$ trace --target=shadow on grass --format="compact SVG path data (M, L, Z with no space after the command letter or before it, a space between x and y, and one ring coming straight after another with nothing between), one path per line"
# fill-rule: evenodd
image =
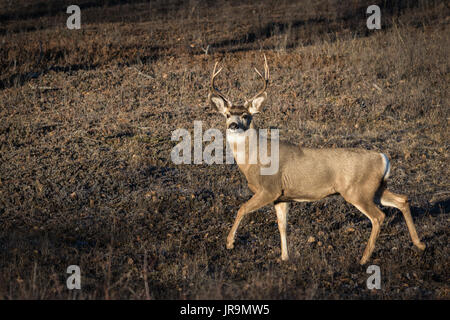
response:
M16 86L21 86L27 82L32 79L37 78L51 71L62 72L69 72L74 71L85 70L85 71L94 69L99 65L95 64L91 65L79 64L73 64L65 67L59 66L52 66L43 70L34 72L30 72L22 74L17 73L10 76L5 79L0 80L0 90Z

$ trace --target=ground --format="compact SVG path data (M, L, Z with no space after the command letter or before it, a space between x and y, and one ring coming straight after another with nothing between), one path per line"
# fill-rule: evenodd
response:
M382 30L368 30L366 9L371 1L348 1L345 6L336 1L175 1L78 1L82 17L80 30L66 29L67 7L72 1L5 1L0 7L0 298L9 299L449 299L449 160L449 5L443 1L395 1L381 6ZM280 261L280 240L273 205L246 216L238 231L234 250L226 250L226 237L240 205L252 195L236 165L175 165L170 159L172 131L181 127L193 132L193 120L203 120L203 130L216 127L224 132L224 118L207 104L208 84L216 60L224 67L217 85L237 103L255 94L261 85L252 67L262 68L263 54L267 55L271 77L266 108L255 120L260 128L279 128L281 139L309 147L357 147L385 152L391 160L390 190L408 195L417 229L428 249L421 253L412 244L401 212L385 207L386 217L372 257L366 267L358 265L370 233L370 220L338 196L311 203L294 203L288 217L289 262ZM373 263L381 268L381 290L367 290L367 267ZM66 289L67 266L78 265L81 269L81 290Z

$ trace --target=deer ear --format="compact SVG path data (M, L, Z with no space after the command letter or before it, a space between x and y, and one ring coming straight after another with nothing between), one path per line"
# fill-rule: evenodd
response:
M249 113L253 115L254 114L261 112L263 104L267 98L267 94L268 93L264 92L263 93L254 98L250 101L246 101L244 105L245 106L248 108Z
M217 109L220 113L225 114L227 109L228 109L228 102L226 101L221 97L215 94L211 93L210 93L208 97L208 99L211 105Z
M220 113L225 114L226 111L228 107L227 106L227 102L221 97L212 93L210 93L208 97L209 102L211 105L212 106L217 109Z

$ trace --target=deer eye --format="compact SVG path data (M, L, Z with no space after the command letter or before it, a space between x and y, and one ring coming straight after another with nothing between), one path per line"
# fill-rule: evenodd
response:
M241 117L245 120L246 120L250 117L246 114L245 114Z
M227 119L230 118L230 114L226 114L226 117Z

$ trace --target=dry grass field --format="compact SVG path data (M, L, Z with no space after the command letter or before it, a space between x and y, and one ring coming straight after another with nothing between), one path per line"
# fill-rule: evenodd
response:
M450 299L449 222L450 203L449 160L450 7L447 1L380 1L382 30L368 30L366 9L373 1L328 1L322 0L274 1L77 1L81 9L81 30L66 29L66 9L73 1L16 0L0 3L0 299L439 299ZM263 54L267 56L271 72L268 104L255 121L262 128L278 128L282 139L310 147L360 147L385 152L391 159L390 189L410 196L414 222L427 248L423 253L413 247L401 212L385 207L386 218L369 264L381 266L381 290L366 289L367 267L358 265L371 230L370 220L338 196L311 203L294 203L288 217L289 262L280 261L280 240L273 205L248 215L239 228L234 250L226 250L225 240L240 205L252 195L236 165L174 165L170 158L172 130L183 127L193 132L193 120L203 120L203 129L218 128L225 132L223 117L207 104L209 79L215 60L225 66L217 85L237 102L256 93L261 85L252 67L262 68ZM67 266L80 265L82 290L66 289Z

